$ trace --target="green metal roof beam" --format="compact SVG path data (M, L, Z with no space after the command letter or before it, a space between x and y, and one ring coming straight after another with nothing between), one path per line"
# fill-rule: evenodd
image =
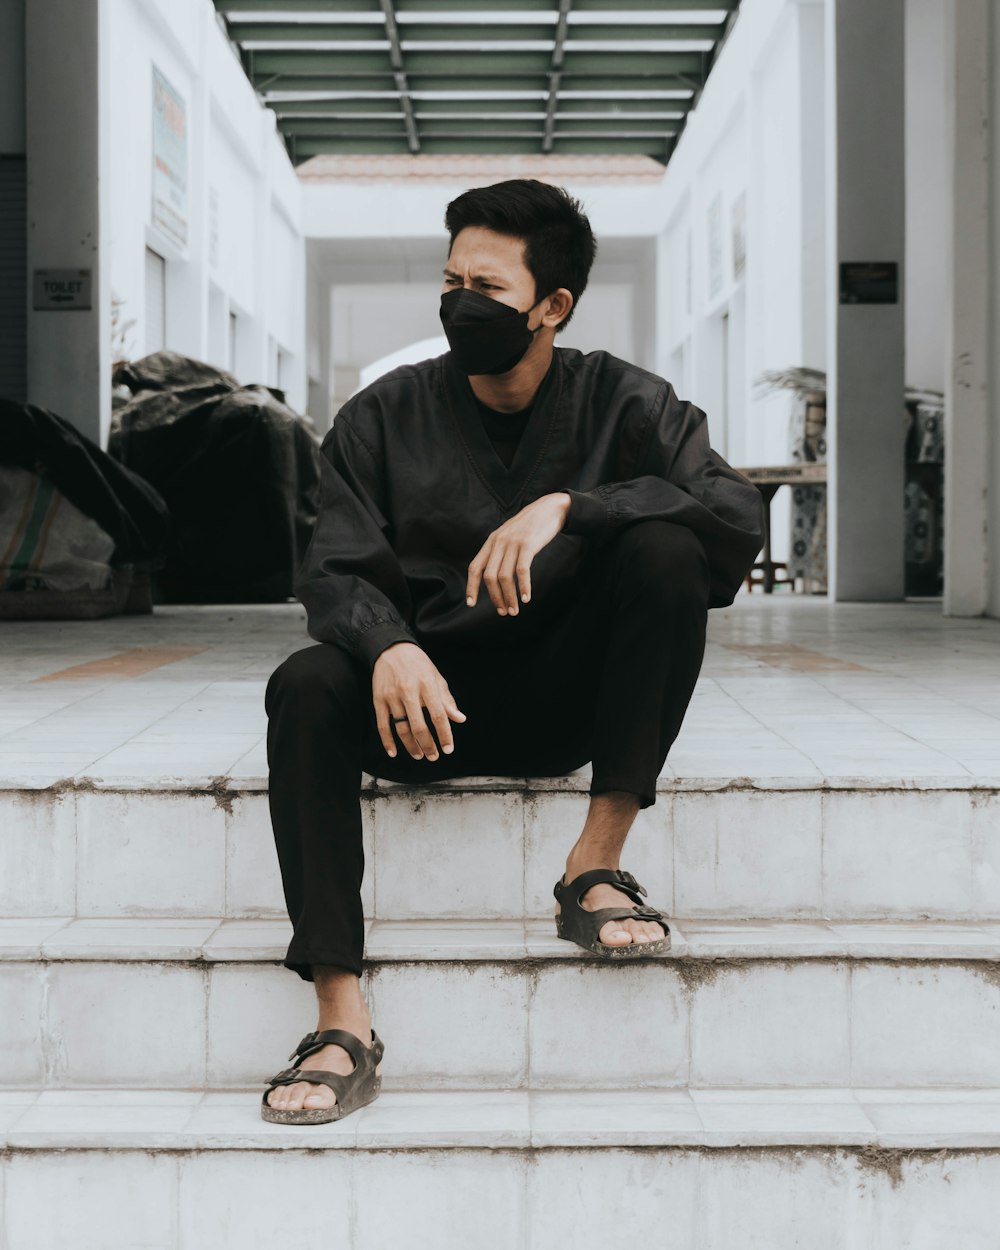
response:
M370 119L353 117L342 121L330 119L297 119L293 122L285 120L278 120L278 129L281 133L312 137L334 136L339 134L352 135L384 134L406 136L404 116L401 112L397 115Z
M688 102L684 100L644 99L610 99L602 98L580 99L567 99L560 97L558 102L557 115L562 116L578 113L598 113L611 119L627 120L629 114L654 112L686 115L688 108Z
M501 10L507 12L532 11L530 12L550 11L555 12L557 0L502 0L502 4L497 0L398 0L397 6L400 13L411 14L461 11L473 14Z
M570 51L565 54L563 72L567 77L573 74L602 74L615 73L626 79L632 76L641 74L663 76L670 74L682 74L703 80L707 53L607 52L586 52Z
M445 120L424 121L421 126L422 139L427 140L433 137L468 137L490 139L498 137L516 137L533 140L538 151L543 135L543 125L541 121L535 122L506 120L495 124L469 120L449 119Z
M314 118L318 117L364 113L403 115L401 100L396 99L348 99L332 101L299 101L275 102L271 107L279 120L288 119L293 120L298 116Z
M299 101L275 104L272 109L278 117L293 120L298 116L313 118L368 113L393 114L402 112L400 100L396 99L346 99L331 101ZM544 112L544 101L494 100L423 101L416 100L413 107L421 115L434 117L467 114L487 114L500 118L510 113Z
M248 51L245 55L254 80L271 75L326 75L337 77L343 74L378 73L393 74L393 68L388 49L383 52L344 52Z
M554 119L561 80L561 70L563 65L565 44L568 30L568 18L573 0L559 0L559 12L549 77L549 92L546 104L546 112L542 145L542 152L548 152L551 147Z
M314 156L333 155L371 156L376 155L410 155L405 138L394 139L387 137L359 139L341 138L325 141L310 139L301 140L296 144L293 160L297 166ZM613 156L644 155L665 165L674 140L572 140L555 140L553 155L608 155ZM538 155L538 140L503 139L472 141L462 138L429 138L422 147L425 155Z
M253 41L284 42L297 41L301 42L320 41L356 42L380 40L388 43L384 23L319 24L253 23L231 22L229 26L230 37L240 45Z
M328 14L332 13L381 12L380 0L214 0L216 10L224 14L231 12L247 12L264 14L305 13ZM496 0L397 0L397 12L404 13L467 12L472 13L502 10L508 12L551 12L555 15L557 8L556 0ZM575 9L580 12L607 13L612 20L616 12L622 10L663 13L668 21L671 11L736 10L740 0L620 0L619 4L605 0L575 0Z
M336 74L284 75L260 75L268 80L266 88L258 84L258 89L270 92L329 92L396 91L391 67L387 67L381 75L367 72L353 74L343 70ZM445 77L438 75L411 75L408 80L411 92L431 92L536 91L543 100L547 89L546 75L522 76L479 74L475 76L461 74Z
M443 92L481 93L486 92L534 92L533 98L544 102L547 95L547 76L543 74L522 77L482 72L473 77L459 72L452 75L409 75L410 93ZM266 87L257 87L268 92L353 92L396 91L390 66L380 74L354 73L341 69L338 73L319 75L260 75L268 80ZM643 89L655 91L676 90L692 92L699 84L686 77L674 75L658 76L653 80L615 74L611 75L565 75L561 83L560 105L567 107L577 102L565 100L565 92L613 92L616 99L622 91ZM687 98L640 100L634 103L689 109L691 101Z
M721 10L734 11L738 9L740 0L618 0L575 0L574 7L576 11L590 13L605 12L612 14L623 9L634 11L663 13L668 20L671 11L702 11ZM456 0L454 7L464 7L461 0Z
M380 0L386 31L390 44L390 53L396 87L400 94L401 103L404 114L407 137L410 151L416 154L420 149L420 144L417 127L409 97L408 83L400 45L400 39L394 9L393 0Z
M229 28L230 38L242 45L252 42L285 43L335 42L354 43L386 40L386 32L381 24L301 24L232 22ZM407 25L399 28L401 40L408 44L431 42L522 42L554 39L557 26L554 13L552 24L526 26L477 24L471 25ZM589 43L612 42L637 44L637 51L649 40L716 40L721 36L722 25L637 26L636 25L571 26L567 37L572 41Z
M313 12L320 13L342 13L369 12L381 14L381 6L378 0L214 0L216 11L225 14L230 12L277 13Z
M545 99L529 100L492 100L488 99L472 100L426 100L418 99L414 101L414 108L422 115L446 116L452 114L474 113L501 116L508 113L537 112L544 113Z
M265 51L246 52L254 79L271 75L341 75L354 73L393 72L389 52L331 52ZM407 73L412 75L461 74L475 77L481 74L544 74L549 70L549 54L512 52L490 53L443 52L421 53L410 52L406 56ZM663 56L648 64L650 72L659 67L666 72L668 68ZM601 68L628 70L609 56ZM696 64L690 67L686 61L670 68L684 72L701 64L695 57ZM642 66L634 64L629 67L641 72ZM605 54L574 54L578 56L602 56Z
M588 135L613 137L617 135L669 135L679 132L681 123L668 121L620 118L610 121L557 117L554 128L554 136Z

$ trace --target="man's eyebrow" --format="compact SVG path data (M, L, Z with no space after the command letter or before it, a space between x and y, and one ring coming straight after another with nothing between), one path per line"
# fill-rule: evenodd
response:
M504 283L502 276L490 273L472 275L474 281L486 281L496 283ZM460 274L445 268L443 272L444 277L461 278Z

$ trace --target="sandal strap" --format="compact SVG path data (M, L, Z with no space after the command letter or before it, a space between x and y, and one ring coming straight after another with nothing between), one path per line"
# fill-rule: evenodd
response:
M362 1063L364 1053L370 1050L376 1064L380 1061L384 1052L384 1046L372 1028L372 1044L370 1048L365 1046L357 1036L345 1030L336 1028L308 1033L289 1056L289 1060L300 1060L316 1052L327 1045L333 1044L341 1046L351 1057L356 1067Z
M630 872L605 868L599 868L584 872L569 882L557 881L553 893L562 906L564 893L571 893L571 901L578 906L583 895L594 884L607 883L623 891L633 898L636 904L641 904L640 896L646 896L647 892Z
M586 915L597 932L608 922L614 920L646 920L658 922L664 927L665 932L669 931L666 917L657 909L650 907L635 907L631 909L617 908L612 907L587 911Z
M346 1083L354 1074L346 1075L319 1069L305 1069L291 1068L286 1069L272 1077L267 1084L269 1089L280 1086L303 1082L326 1085L333 1089L339 1103L343 1103Z

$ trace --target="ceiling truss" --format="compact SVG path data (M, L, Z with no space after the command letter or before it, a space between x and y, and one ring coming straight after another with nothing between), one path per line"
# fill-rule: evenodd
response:
M278 127L295 165L321 154L642 154L666 163L737 15L739 0L214 0L216 10L259 97L276 113Z

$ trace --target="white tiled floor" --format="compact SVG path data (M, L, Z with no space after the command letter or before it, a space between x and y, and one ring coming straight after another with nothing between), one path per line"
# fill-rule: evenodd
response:
M829 605L823 599L742 596L732 608L710 612L709 643L702 678L664 772L664 780L755 778L789 782L902 780L919 785L982 785L1000 782L1000 620L945 620L936 604ZM305 631L304 610L293 603L261 606L158 606L152 616L124 616L101 621L0 622L0 784L37 786L70 776L156 783L218 776L259 784L266 775L264 689L269 673L291 652L314 644ZM74 665L119 654L131 648L179 644L205 648L136 677L90 676L39 681Z

